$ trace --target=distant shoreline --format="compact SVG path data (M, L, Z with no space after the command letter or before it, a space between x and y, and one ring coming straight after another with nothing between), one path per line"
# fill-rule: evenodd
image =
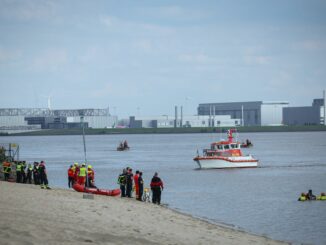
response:
M197 133L217 133L224 132L230 127L207 127L203 128L199 127L193 128L111 128L93 129L91 128L85 129L85 134L90 135L120 134L174 134ZM326 131L326 126L322 125L314 125L312 126L254 126L236 127L237 131L242 133L245 132L301 132L322 131ZM52 129L50 130L45 130L17 133L8 134L4 133L0 133L0 136L40 136L63 135L78 135L82 134L82 129Z

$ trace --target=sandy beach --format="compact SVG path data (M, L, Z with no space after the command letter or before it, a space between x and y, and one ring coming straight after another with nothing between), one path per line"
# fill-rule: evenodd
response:
M136 244L272 244L287 244L282 242L213 224L174 211L165 207L118 197L96 196L92 199L84 199L83 194L70 190L59 189L43 190L39 186L4 182L0 180L0 208L1 212L0 223L0 244L125 244L129 243Z

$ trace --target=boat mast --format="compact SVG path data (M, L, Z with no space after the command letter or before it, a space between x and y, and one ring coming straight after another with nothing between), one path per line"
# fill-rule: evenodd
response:
M82 125L82 131L84 151L84 158L86 170L86 180L85 189L88 183L88 173L87 160L86 147L85 134L84 117L84 111L82 110L81 109L79 113L80 115L80 121Z

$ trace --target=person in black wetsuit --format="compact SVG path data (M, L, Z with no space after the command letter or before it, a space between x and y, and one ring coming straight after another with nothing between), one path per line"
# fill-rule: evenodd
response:
M312 195L312 190L310 189L306 195L306 198L309 200L316 200L316 197L313 193Z
M161 200L161 192L164 188L162 180L158 177L158 173L156 171L151 181L151 184L150 184L152 192L152 202L156 204L160 204Z
M137 200L142 201L144 186L144 182L142 176L142 172L139 172L138 183L139 194Z
M132 197L132 193L130 192L132 192L133 182L133 175L132 170L133 169L129 168L126 175L126 196L130 198Z

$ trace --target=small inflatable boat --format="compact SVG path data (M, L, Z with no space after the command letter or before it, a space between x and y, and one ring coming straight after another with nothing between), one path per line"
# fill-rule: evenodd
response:
M120 189L115 189L111 190L105 189L91 188L83 186L85 185L81 185L77 183L73 185L73 189L77 191L77 192L81 192L94 194L110 196L116 196L120 195Z

